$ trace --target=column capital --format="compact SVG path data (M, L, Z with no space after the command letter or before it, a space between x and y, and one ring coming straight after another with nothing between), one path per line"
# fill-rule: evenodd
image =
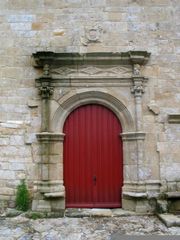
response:
M52 78L50 74L50 66L47 64L46 63L43 67L43 72L42 76L36 79L36 86L38 87L39 93L39 94L42 98L43 99L49 99L52 94L53 94L54 90L55 89L51 86L51 82Z
M132 92L135 96L136 97L141 97L144 92L145 92L144 87L144 83L147 82L148 79L142 76L133 75L132 79L133 81L133 86L131 88L131 94Z
M39 95L41 95L42 99L49 99L52 94L53 94L54 90L54 88L43 83L42 83L40 87L38 88L39 92Z

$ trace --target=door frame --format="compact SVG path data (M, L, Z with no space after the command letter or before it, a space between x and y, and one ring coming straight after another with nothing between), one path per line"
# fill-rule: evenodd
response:
M41 150L40 155L40 160L37 165L38 172L36 178L40 180L34 182L34 188L38 189L33 201L34 205L33 209L38 210L53 211L53 209L64 209L65 192L63 184L63 141L64 135L62 131L65 120L72 110L84 104L93 103L98 103L105 106L114 112L121 123L123 131L122 135L123 145L123 158L124 162L123 173L124 177L123 196L123 208L131 210L144 209L144 201L147 201L148 191L158 193L160 188L160 179L155 180L153 175L151 180L148 175L141 174L147 166L146 165L145 147L144 144L146 135L143 129L143 101L147 101L148 98L142 97L145 91L148 79L143 76L141 67L146 64L151 54L146 51L131 51L119 53L110 53L106 52L96 53L65 53L43 52L44 51L33 54L34 62L34 66L43 69L43 73L40 77L36 79L36 86L41 97L41 127L40 132L36 134L38 139ZM157 160L157 168L159 167ZM141 201L142 205L138 205Z

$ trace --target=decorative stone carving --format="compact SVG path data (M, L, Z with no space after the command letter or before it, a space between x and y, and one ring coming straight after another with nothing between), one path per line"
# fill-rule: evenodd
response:
M43 83L42 86L39 87L39 93L43 99L47 99L48 98L52 95L54 91L53 87L47 86L43 86Z
M78 68L64 67L56 68L51 70L51 73L54 78L54 76L58 77L77 76L94 76L92 75L104 76L123 77L129 77L130 79L132 72L132 68L129 66L116 66L104 68L105 67L95 66L86 66L79 69Z
M43 68L43 74L44 78L45 76L49 76L49 74L50 68L48 64L45 64Z
M133 74L136 76L140 76L141 74L141 66L138 64L134 64L133 67Z
M50 82L51 78L50 73L50 68L48 64L45 64L43 68L43 73L42 77L41 77L38 79L40 84L39 84L38 88L39 92L39 95L41 95L42 99L47 99L52 95L54 90L53 87L50 86Z
M51 74L56 74L62 76L67 76L68 74L68 76L72 74L77 73L78 70L74 68L66 67L62 66L64 67L56 68L51 70Z
M144 88L142 84L143 83L138 83L140 84L134 85L131 89L131 93L135 94L135 96L142 96L142 95L144 92Z
M86 46L90 43L94 43L101 42L101 39L103 30L101 26L94 26L92 27L87 27L85 30L85 36L83 37L81 37L81 43L85 46Z

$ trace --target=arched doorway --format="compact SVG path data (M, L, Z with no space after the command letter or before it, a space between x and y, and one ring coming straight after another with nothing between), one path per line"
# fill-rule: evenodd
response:
M110 110L102 105L94 104L89 104L76 108L67 118L65 122L63 132L65 133L64 146L64 182L66 194L66 207L73 208L89 208L97 207L100 208L112 208L121 207L121 194L123 182L123 167L122 144L120 134L122 131L121 125L115 114Z

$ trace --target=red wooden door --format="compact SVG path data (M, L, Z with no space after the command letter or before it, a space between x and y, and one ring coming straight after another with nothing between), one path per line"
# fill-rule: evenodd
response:
M121 192L123 180L122 149L122 142L120 136L122 129L119 121L113 112L105 107L104 106L92 104L93 105L88 105L82 106L74 110L68 117L64 126L65 139L64 144L64 182L66 193L66 207L73 208L91 208L95 207L102 208L112 208L121 207Z

